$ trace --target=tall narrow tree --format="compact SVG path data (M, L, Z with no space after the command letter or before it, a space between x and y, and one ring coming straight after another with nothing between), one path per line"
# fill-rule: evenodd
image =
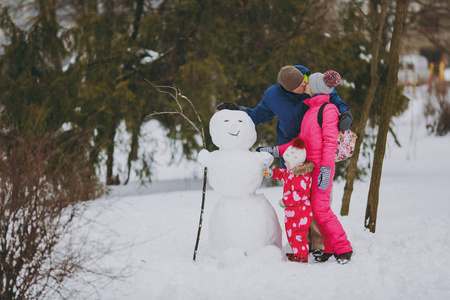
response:
M387 133L388 135L392 113L392 107L396 94L398 78L399 60L399 46L404 22L405 18L408 0L397 0L397 3L393 31L391 42L389 57L388 88L388 94L383 104L383 112L381 116L378 132L372 172L366 210L365 223L365 227L374 233L376 228L376 223L379 198L380 185L382 172L382 168L386 147Z
M356 142L354 153L350 161L348 168L348 170L340 214L343 216L348 215L349 211L350 201L353 190L353 186L356 174L359 156L365 133L366 126L369 116L370 109L374 100L380 77L378 70L379 58L379 52L382 35L384 31L384 27L389 1L387 0L382 0L380 13L375 14L379 16L375 20L375 24L368 24L371 29L372 43L371 73L370 71L371 78L370 85L364 103L357 129L357 134L358 138ZM369 19L367 22L371 23ZM377 10L375 5L375 11Z

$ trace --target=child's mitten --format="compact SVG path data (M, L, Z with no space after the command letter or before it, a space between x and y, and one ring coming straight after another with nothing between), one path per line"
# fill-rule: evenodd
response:
M270 168L265 165L264 165L263 169L263 173L265 177L271 178L273 176L273 172Z

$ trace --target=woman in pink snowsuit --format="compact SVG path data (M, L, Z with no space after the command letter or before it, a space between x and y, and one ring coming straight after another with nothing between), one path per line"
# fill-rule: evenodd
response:
M334 255L339 263L344 264L349 261L353 252L352 247L341 224L329 206L332 187L332 182L335 172L335 153L339 133L338 128L338 122L339 110L333 105L325 105L323 112L323 117L322 128L319 124L318 119L319 108L325 103L329 103L330 98L329 94L340 81L340 75L334 71L327 71L325 74L319 73L312 74L309 79L309 83L312 97L303 101L310 107L304 116L301 126L301 130L299 136L306 141L308 151L306 159L311 161L315 164L316 168L313 172L312 199L313 211L324 242L324 254L315 258L315 262L324 262ZM290 145L290 143L283 145L277 147L281 155Z

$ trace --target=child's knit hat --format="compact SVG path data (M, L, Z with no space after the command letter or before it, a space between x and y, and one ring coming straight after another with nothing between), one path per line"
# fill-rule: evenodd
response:
M304 164L306 157L306 143L304 139L299 137L296 137L296 138L292 140L291 144L286 150L283 155L286 165L289 169L293 169L298 166Z
M324 74L320 73L316 73L312 74L309 78L309 83L313 94L329 94L333 91L334 87L338 85L341 81L341 77L338 72L331 70L327 70Z
M306 143L304 139L299 137L297 137L293 139L291 145L292 147L300 149L305 149L306 152Z

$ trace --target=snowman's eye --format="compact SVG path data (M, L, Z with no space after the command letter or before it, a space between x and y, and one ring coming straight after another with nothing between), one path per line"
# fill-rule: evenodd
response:
M224 122L229 122L229 120L224 120Z
M239 120L237 121L242 123L244 121L241 120Z

